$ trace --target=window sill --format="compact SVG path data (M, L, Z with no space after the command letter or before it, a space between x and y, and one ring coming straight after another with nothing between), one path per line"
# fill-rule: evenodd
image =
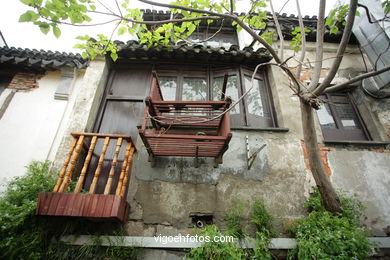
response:
M390 141L359 141L341 140L324 140L324 143L327 144L331 144L350 145L358 145L369 146L373 146L384 145L385 146L390 144Z
M269 128L249 127L231 127L231 130L238 130L255 131L263 131L280 132L288 132L289 130L289 128L281 128L277 127Z

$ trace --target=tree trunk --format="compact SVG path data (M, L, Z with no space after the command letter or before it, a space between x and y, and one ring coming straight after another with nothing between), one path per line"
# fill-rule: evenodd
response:
M334 214L342 211L339 198L332 185L324 169L322 160L319 152L316 133L313 115L313 108L309 104L302 100L300 101L301 109L302 123L304 138L305 143L309 160L311 171L322 198L325 209Z

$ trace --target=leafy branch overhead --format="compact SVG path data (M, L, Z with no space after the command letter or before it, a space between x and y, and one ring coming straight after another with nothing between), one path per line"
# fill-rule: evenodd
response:
M136 36L141 43L152 45L160 45L167 46L174 42L188 38L196 29L200 25L201 21L205 21L209 24L217 20L224 22L225 19L231 19L233 26L236 26L239 32L242 28L242 23L248 24L249 27L254 30L263 30L266 26L267 14L265 9L266 5L266 0L256 1L252 1L251 11L244 16L237 16L231 11L236 8L230 4L235 4L235 1L224 0L220 1L202 0L178 0L169 4L161 4L162 8L168 5L172 15L170 19L159 21L143 21L142 12L137 8L131 8L132 4L129 0L125 0L120 5L116 0L117 6L117 10L111 9L98 0L96 3L102 6L101 10L97 10L94 0L68 0L64 1L56 0L21 0L21 2L33 8L20 16L19 22L31 22L39 27L43 33L47 34L51 30L57 38L62 34L59 25L90 26L101 25L109 23L116 23L114 31L119 35L123 35L127 33L132 36ZM83 57L88 57L93 58L97 55L103 55L109 52L114 62L117 58L117 47L111 38L98 34L95 36L86 35L76 38L86 43L78 44L74 47L83 50ZM91 23L92 19L92 15L103 15L111 19L104 22L95 24ZM272 40L275 32L263 31L262 34L265 43L272 44ZM140 1L148 3L151 1ZM236 19L242 21L237 23Z

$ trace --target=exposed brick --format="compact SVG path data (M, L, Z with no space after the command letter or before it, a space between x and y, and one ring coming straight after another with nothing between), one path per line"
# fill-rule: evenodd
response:
M371 149L369 150L373 152L386 153L390 153L390 150L386 149Z
M31 90L39 87L39 85L37 81L42 75L31 73L18 72L13 78L8 86L8 88L16 89L20 91L29 91Z
M318 146L320 151L320 155L322 160L324 169L327 175L330 176L331 176L331 171L328 162L327 152L337 150L334 148L326 147L319 145ZM310 170L311 169L308 157L306 146L303 140L301 140L301 144L304 157L306 166L306 168Z

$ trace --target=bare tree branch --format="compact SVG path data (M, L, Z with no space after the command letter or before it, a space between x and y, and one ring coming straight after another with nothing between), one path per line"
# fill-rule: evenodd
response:
M99 0L96 1L105 8L109 13L114 14L115 14L112 10L105 5Z
M212 39L222 30L223 26L223 20L224 20L223 18L220 26L220 27L214 34L209 37L208 37L205 39L198 41L192 41L185 39L182 38L183 41L193 44L197 44L206 42Z
M154 25L158 25L172 23L188 22L202 20L221 20L224 18L217 16L203 16L192 18L186 18L172 19L156 21L144 21L136 20L129 18L123 17L120 15L114 13L114 14L107 13L98 11L91 11L89 12L107 15L110 15L118 18L118 19L137 24Z
M121 16L123 16L123 14L119 5L118 1L116 0L115 1L115 3L118 9Z
M281 8L278 13L280 14L289 1L290 0L286 0L282 7Z
M284 39L279 22L275 12L274 11L272 0L269 0L271 11L274 21L277 31L277 33L279 37L279 41L280 45L279 48L279 52L278 54L281 60L282 59L283 61L284 43Z
M316 88L313 90L314 95L319 95L331 82L335 76L337 72L343 57L342 54L344 53L352 33L352 27L354 22L357 6L357 4L358 0L351 0L348 13L347 22L344 28L343 34L337 52L336 56L337 56L332 65L328 74L321 84Z
M164 7L169 8L182 10L191 12L207 14L213 16L218 16L226 18L232 18L232 15L228 14L222 14L210 11L193 8L181 6L179 5L170 4L162 3L157 2L148 0L137 0L139 1L148 4L156 6Z
M50 22L53 22L59 24L68 25L78 27L85 27L98 26L108 24L114 22L121 21L121 18L118 18L110 20L105 22L90 24L74 24L66 22L55 21L51 19L46 17L41 17L44 19Z
M345 82L338 84L334 86L329 87L324 90L325 93L338 91L343 89L347 87L351 84L357 82L366 78L372 77L379 74L383 73L390 70L390 66L386 67L376 71L372 71L367 73L362 74L351 79Z
M245 24L242 20L235 16L234 18L233 16L234 21L235 21L246 31L257 41L261 43L270 53L273 57L277 63L282 63L282 61L279 57L278 55L272 47L272 46L268 44L265 40L252 30L249 26Z
M312 75L310 84L309 85L309 90L312 91L317 87L319 80L322 67L323 51L324 34L325 28L325 14L326 0L321 0L320 3L319 8L319 12L317 24L316 43L316 61L317 61L314 66L314 71Z
M301 47L301 52L299 60L299 66L298 64L296 76L299 80L301 74L302 66L305 57L306 51L306 36L303 20L301 13L299 1L300 0L296 0L297 11L298 13L299 25L300 27L302 40L300 41L302 42Z

